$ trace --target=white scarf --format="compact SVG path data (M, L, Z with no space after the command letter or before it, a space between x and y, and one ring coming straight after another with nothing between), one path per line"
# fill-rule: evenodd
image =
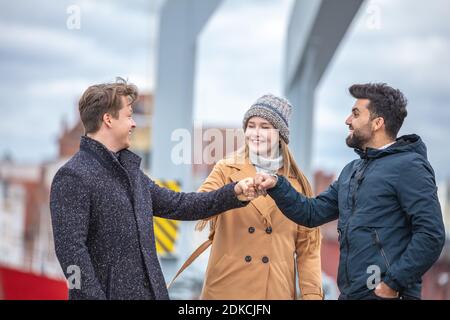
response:
M281 151L279 152L279 156L275 158L270 158L264 157L255 153L250 150L249 151L249 158L251 162L255 167L257 172L261 172L271 174L276 174L278 171L283 165L283 157Z

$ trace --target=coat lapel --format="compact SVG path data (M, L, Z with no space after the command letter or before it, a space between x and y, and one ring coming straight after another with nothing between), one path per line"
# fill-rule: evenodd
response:
M265 197L261 196L249 202L264 219L264 223L268 226L272 226L271 216L271 212L273 212L273 207L275 206L275 202L273 200L269 195ZM233 182L237 182L243 179L250 177L254 177L256 174L256 170L254 166L247 162L244 164L234 164L230 165L238 170L229 177Z

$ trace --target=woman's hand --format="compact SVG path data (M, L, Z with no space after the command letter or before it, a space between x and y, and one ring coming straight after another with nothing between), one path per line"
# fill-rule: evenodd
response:
M267 190L273 188L276 184L278 179L276 175L272 175L265 173L260 173L262 172L258 173L257 173L254 180L255 184L255 188L258 195L262 195L266 196L267 194Z
M254 179L252 178L248 178L241 180L236 184L234 188L237 198L241 201L250 201L256 198L257 194L254 185Z

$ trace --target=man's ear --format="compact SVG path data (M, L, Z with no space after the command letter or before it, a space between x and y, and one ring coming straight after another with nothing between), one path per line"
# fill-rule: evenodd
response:
M383 127L385 123L384 120L385 119L381 117L377 117L372 123L373 131L376 131Z
M112 126L112 118L111 114L107 113L106 112L103 116L102 120L108 128L111 128Z

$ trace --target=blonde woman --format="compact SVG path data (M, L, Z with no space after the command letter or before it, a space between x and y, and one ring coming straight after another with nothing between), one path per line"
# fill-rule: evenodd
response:
M321 236L318 228L308 228L299 226L285 217L270 197L258 197L245 208L234 209L209 219L200 221L196 228L201 231L208 223L210 227L209 240L200 247L194 255L198 255L210 245L212 246L200 299L323 299L320 253ZM199 190L203 192L216 190L228 183L255 176L256 172L277 173L286 177L296 190L308 196L312 196L311 186L296 164L288 147L289 139L289 130L288 123L292 108L287 100L271 95L263 95L246 113L243 120L245 135L245 146L233 155L218 162ZM296 293L296 277L301 292Z

